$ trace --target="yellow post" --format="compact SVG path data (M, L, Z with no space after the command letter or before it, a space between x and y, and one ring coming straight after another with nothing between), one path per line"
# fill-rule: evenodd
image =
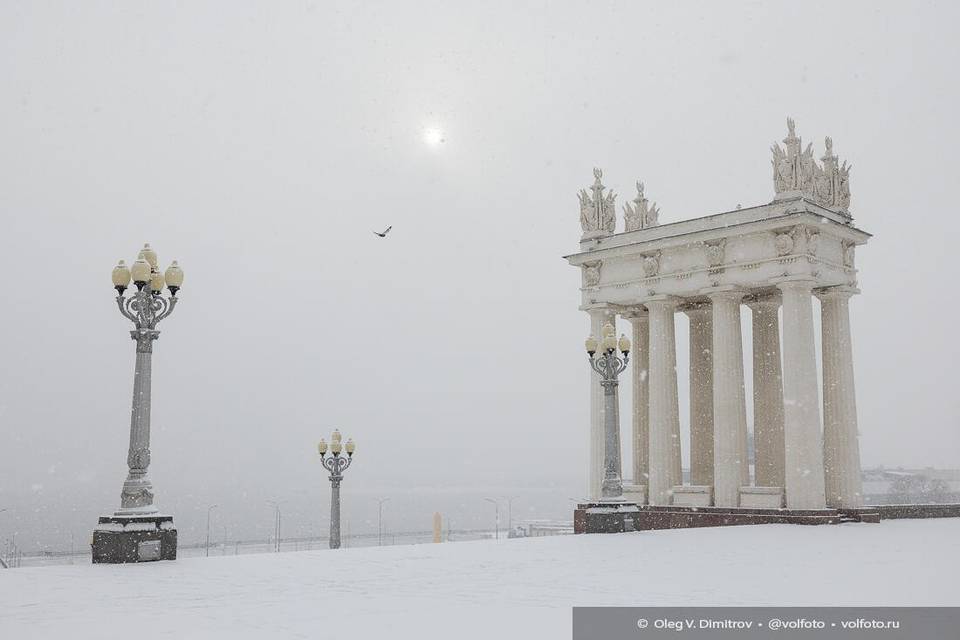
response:
M439 512L435 512L433 518L433 543L441 543L442 521L442 517Z

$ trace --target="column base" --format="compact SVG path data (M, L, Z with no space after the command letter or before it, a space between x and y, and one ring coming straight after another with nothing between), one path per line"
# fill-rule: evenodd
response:
M623 491L623 499L629 503L640 505L647 504L647 485L629 484L624 484Z
M785 499L783 487L757 486L742 486L739 491L740 507L745 508L768 509L782 509L785 505Z
M625 501L601 501L595 502L579 503L574 513L574 533L620 533L636 530L634 519L639 510L637 504Z
M672 505L694 507L709 506L713 506L713 487L706 485L679 485L672 488Z
M171 515L136 515L124 516L113 515L99 517L99 523L93 533L91 548L93 564L114 564L144 562L163 560L175 560L177 553L177 534Z

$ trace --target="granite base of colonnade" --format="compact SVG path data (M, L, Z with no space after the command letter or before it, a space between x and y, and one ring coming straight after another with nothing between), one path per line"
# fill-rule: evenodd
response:
M795 524L814 525L837 524L844 522L880 522L879 513L873 509L840 510L832 509L810 510L674 506L659 506L628 504L613 505L601 502L580 503L574 513L574 533L618 533L632 531L747 525L768 524Z
M766 524L828 525L850 522L877 523L886 519L960 517L960 504L922 504L869 506L853 509L827 509L809 510L781 509L638 505L634 503L586 502L579 504L574 513L574 533L618 533L632 531Z

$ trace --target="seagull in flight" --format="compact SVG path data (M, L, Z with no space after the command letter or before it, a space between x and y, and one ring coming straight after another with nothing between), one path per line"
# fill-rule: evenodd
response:
M379 232L373 231L374 234L382 238L386 237L387 234L391 231L392 227L392 225L386 228L383 232Z

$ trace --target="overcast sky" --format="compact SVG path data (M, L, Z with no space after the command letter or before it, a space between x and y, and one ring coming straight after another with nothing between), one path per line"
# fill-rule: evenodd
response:
M429 528L429 513L441 509L465 524L488 514L482 495L523 495L521 514L562 516L587 482L588 370L581 351L589 317L578 310L580 274L560 258L577 250L580 231L576 190L589 185L596 165L623 202L642 178L665 223L771 201L770 144L784 137L787 115L820 156L825 134L851 164L854 224L876 236L856 254L861 290L851 305L863 464L960 466L956 279L958 100L954 3L589 3L196 2L0 3L0 270L4 275L0 344L0 504L0 541L19 530L27 550L89 535L97 516L117 508L126 459L134 345L114 303L108 274L119 258L131 261L144 241L153 243L163 265L178 258L186 273L181 302L155 347L152 475L160 506L175 513L184 542L196 541L207 504L221 503L223 523L238 535L266 535L273 523L265 499L287 499L293 525L308 533L325 527L328 483L315 454L315 441L337 427L358 441L358 456L344 483L347 516L369 525L378 496L392 496L396 526ZM686 317L677 317L682 418L686 426ZM430 147L423 136L429 127L442 128L445 142ZM370 232L393 224L386 240Z

